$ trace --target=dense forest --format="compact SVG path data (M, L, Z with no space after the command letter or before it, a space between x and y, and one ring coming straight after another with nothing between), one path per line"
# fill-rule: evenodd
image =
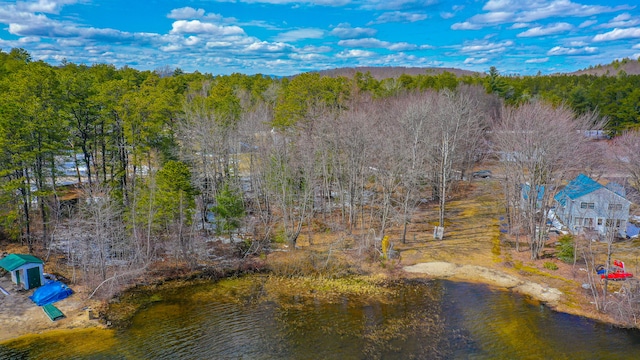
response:
M378 80L369 73L356 72L352 77L330 77L310 72L289 78L236 74L221 76L165 68L150 72L98 63L90 66L65 62L57 66L34 60L22 48L0 53L0 228L3 239L26 243L30 249L60 250L70 263L82 270L79 276L94 287L106 280L142 268L158 259L169 257L193 267L203 258L216 257L205 248L209 238L227 238L238 244L242 256L257 253L274 241L295 245L304 232L335 231L359 235L352 247L364 249L393 225L406 227L419 203L432 201L440 206L439 226L444 226L447 193L493 150L492 132L517 133L509 126L524 118L523 124L535 122L537 114L565 120L560 129L549 124L542 132L584 130L604 124L612 136L640 126L640 76L621 73L614 76L575 75L504 77L493 67L484 75L455 75L451 73L407 75ZM575 139L564 137L564 147L575 147ZM500 145L505 152L519 140ZM554 167L543 171L553 176ZM514 119L509 125L501 119Z

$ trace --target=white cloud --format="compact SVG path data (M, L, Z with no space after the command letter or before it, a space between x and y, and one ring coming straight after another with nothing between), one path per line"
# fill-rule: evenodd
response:
M539 26L531 28L521 33L517 34L518 37L535 37L542 36L553 35L565 32L574 28L571 24L564 22L560 23L556 23L545 26Z
M223 26L206 22L202 22L198 20L178 20L173 23L170 34L199 34L222 35L231 35L244 34L244 30L237 26Z
M411 44L404 42L395 43L384 41L378 39L372 38L365 38L363 39L358 39L342 40L338 42L338 45L346 47L369 48L384 48L389 50L398 51L414 50L418 49L418 45Z
M480 64L484 64L488 62L490 60L487 58L475 58L471 57L464 60L464 64L471 64L475 65Z
M482 7L487 13L476 14L464 22L455 24L451 28L455 30L468 29L477 29L490 26L508 23L530 22L557 17L584 17L613 12L622 10L633 9L633 6L623 5L613 7L596 5L584 5L573 2L569 0L540 0L534 1L512 0L490 0Z
M374 66L394 66L417 67L415 66L425 67L429 66L436 67L434 66L440 67L445 65L443 61L435 60L433 58L419 57L412 54L409 55L402 52L379 56L366 59L360 59L360 63L363 65Z
M531 26L531 24L527 23L514 23L513 25L508 28L511 29L518 29L527 28Z
M359 50L355 49L351 49L349 50L345 50L337 54L336 53L336 57L341 58L365 58L374 56L376 53L371 51Z
M165 46L161 46L160 49L161 50L165 52L173 52L177 51L182 50L182 46L181 46L177 44L172 44Z
M424 8L438 3L440 1L434 0L366 0L361 7L362 9L373 10L392 10L415 9L424 9Z
M549 57L545 57L543 58L539 58L529 59L524 62L526 63L545 63L549 61Z
M514 14L512 12L502 11L498 11L496 12L492 12L484 14L479 14L472 17L472 21L484 24L496 24L508 22L512 19Z
M397 23L407 23L420 21L425 20L428 16L425 14L406 12L394 11L396 12L390 12L384 13L378 17L375 21L370 22L369 24Z
M597 20L587 20L583 22L577 27L581 28L584 28L589 27L597 23Z
M622 28L635 26L640 24L640 19L636 17L636 18L632 17L629 13L624 13L615 17L608 22L600 25L599 28Z
M197 44L200 42L200 38L199 38L196 36L190 36L184 40L185 45L190 46L192 46Z
M92 5L87 12L81 8L92 0L0 0L0 26L14 35L11 41L0 39L0 48L24 47L37 59L62 59L82 63L107 62L119 66L127 65L141 69L153 69L165 64L182 68L186 71L198 70L216 73L246 72L285 75L316 69L358 65L433 66L463 66L480 68L493 61L501 68L508 68L508 64L539 63L548 62L551 56L583 55L616 52L615 56L627 56L640 50L639 41L629 40L615 44L616 49L610 51L604 43L601 48L590 47L596 33L587 36L577 31L578 36L547 45L546 50L528 43L526 37L561 33L562 24L574 24L572 29L565 25L565 31L575 31L582 20L585 27L606 23L607 30L624 29L628 32L600 34L600 38L611 37L634 38L628 27L638 15L637 10L619 11L605 18L595 16L594 9L612 10L615 5L598 7L575 4L575 0L467 0L465 11L476 11L465 18L460 18L462 7L440 0L213 0L228 2L227 6L215 9L228 14L241 2L243 11L250 7L274 11L262 20L257 20L256 13L241 12L244 22L206 11L209 6L188 2L172 7L168 2L157 2L163 22L173 24L160 32L128 32L120 22L114 22L113 28L92 27L93 16L85 16L89 12L101 9ZM418 50L433 49L428 45L420 45L410 36L420 33L429 20L413 24L434 17L434 24L453 24L450 29L479 29L491 26L496 30L478 36L479 40L460 43L443 30L428 36L442 37L437 51L429 51L429 57L422 57ZM362 15L374 20L372 24L400 22L399 28L392 25L376 26L354 25L339 22L329 14L341 12L353 19L362 19ZM317 15L317 28L304 28L303 18L277 18L293 9ZM517 45L503 36L506 28L511 35L522 33L517 43L520 52L528 51L527 56L508 56ZM573 11L550 16L565 17L558 20L531 20L562 6ZM396 33L405 32L407 36L392 39L380 36L382 30ZM247 35L244 30L248 26L259 34L260 38ZM159 24L140 22L135 28L153 27ZM564 20L571 16L588 16L581 20ZM350 4L342 10L325 8ZM101 23L109 21L106 10ZM571 62L560 62L564 68ZM309 42L303 39L323 39ZM276 7L263 4L284 5ZM478 10L485 3L485 10Z
M218 2L229 2L236 3L234 2L247 3L261 3L277 5L286 5L291 4L298 5L302 4L309 5L316 5L334 7L343 6L351 3L351 0L218 0Z
M200 8L197 10L191 7L182 7L184 8L173 9L167 16L167 18L179 20L192 19L198 19L203 17L205 13L205 10Z
M613 22L630 20L632 18L630 14L628 13L624 13L618 15L612 19Z
M40 37L36 36L29 36L25 37L22 37L18 40L19 42L24 44L29 43L38 43L41 39ZM77 45L69 44L65 44L69 46L75 46ZM63 46L65 46L65 45L64 43Z
M58 14L62 7L66 5L74 4L78 2L78 0L38 0L37 2L29 1L18 1L15 3L16 9L20 11L33 12L47 13L52 14Z
M544 0L532 1L510 0L489 0L482 9L489 11L510 11L518 14L518 17L524 19L531 19L528 21L532 21L560 16L563 17L569 16L578 17L582 17L617 11L624 9L633 8L625 5L613 7L596 5L584 5L567 0Z
M326 56L314 53L294 53L290 55L289 54L289 58L297 60L306 61L313 61L326 60L327 58Z
M327 53L333 50L330 46L318 46L308 45L299 50L303 51L301 52L310 53Z
M86 41L81 41L77 39L56 39L56 43L61 46L64 47L82 47L86 45Z
M228 48L232 46L233 44L232 42L228 41L209 41L206 43L206 47L209 48Z
M593 37L593 41L597 42L608 41L613 41L623 39L636 38L640 38L640 27L635 27L631 28L621 29L617 28L604 34L598 34Z
M547 51L547 55L555 56L566 55L579 55L592 54L597 52L598 48L594 47L571 48L565 47L557 46Z
M462 5L455 5L451 7L451 11L444 11L440 13L440 16L444 19L449 19L455 17L456 14L464 9L464 6Z
M480 29L487 26L509 22L511 22L514 17L514 13L508 12L498 11L500 12L491 12L482 14L478 14L473 16L465 22L453 24L451 28L454 30L475 30Z
M342 23L331 30L330 34L339 38L344 39L350 39L374 36L377 32L377 30L371 28L367 28L357 27L353 28L349 23Z
M258 41L251 44L245 48L246 51L253 52L276 53L289 52L294 48L290 45L281 42L271 43L264 41Z
M452 24L451 29L454 30L478 30L482 28L480 25L471 23L472 22L464 22L460 23L456 23Z
M514 44L512 40L508 40L500 42L490 42L486 41L474 42L469 43L461 48L461 52L466 53L485 53L487 54L504 52L505 51Z
M308 28L310 29L300 29L288 31L280 34L275 37L276 41L289 42L294 42L299 40L308 39L318 39L324 37L324 31L319 29L314 29Z

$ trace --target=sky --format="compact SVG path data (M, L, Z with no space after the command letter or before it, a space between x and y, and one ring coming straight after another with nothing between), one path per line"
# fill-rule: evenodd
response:
M346 67L391 66L418 67L449 67L485 72L493 65L504 75L570 72L619 59L640 57L640 9L635 0L465 0L457 1L435 0L102 0L40 0L8 1L0 0L0 49L6 52L15 47L26 49L34 60L43 60L56 66L63 60L80 64L108 63L120 67L127 66L142 70L172 69L179 68L186 72L198 71L215 75L236 73L285 76L303 72Z

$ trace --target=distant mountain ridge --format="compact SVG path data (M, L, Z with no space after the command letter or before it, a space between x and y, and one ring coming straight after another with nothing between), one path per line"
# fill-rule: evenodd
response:
M611 64L593 66L586 69L579 70L568 74L569 75L582 75L611 76L616 76L623 71L628 75L640 75L640 61L626 58L625 59L613 61Z
M381 80L387 78L396 78L403 74L414 76L417 75L438 75L444 72L449 72L454 74L457 76L472 76L476 75L480 76L484 76L484 73L454 68L419 67L346 67L344 68L340 68L317 71L321 76L335 77L342 76L350 78L354 76L358 72L363 73L363 74L368 72L377 80Z
M376 80L380 80L388 78L396 78L403 74L412 76L419 75L438 75L444 72L454 73L457 76L477 76L484 77L487 73L456 68L418 67L345 67L326 70L316 71L311 72L318 73L322 76L336 77L341 76L352 78L357 72L364 73L369 72ZM617 76L623 72L629 75L640 75L640 61L626 58L621 60L616 60L609 64L605 65L598 65L572 72L566 73L557 73L549 74L549 76L560 75L585 75L608 76Z

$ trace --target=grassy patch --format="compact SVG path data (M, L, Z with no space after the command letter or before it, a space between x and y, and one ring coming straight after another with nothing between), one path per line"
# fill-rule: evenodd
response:
M496 256L500 256L501 254L501 246L500 235L494 235L492 239L492 246L491 253Z
M15 340L10 340L2 343L2 346L8 347L19 350L26 349L37 349L35 350L30 350L30 358L51 359L62 359L68 348L72 347L76 355L89 358L94 354L109 350L116 345L115 330L91 328L89 329L55 330L48 331L43 334L30 334ZM25 358L21 356L16 358Z

